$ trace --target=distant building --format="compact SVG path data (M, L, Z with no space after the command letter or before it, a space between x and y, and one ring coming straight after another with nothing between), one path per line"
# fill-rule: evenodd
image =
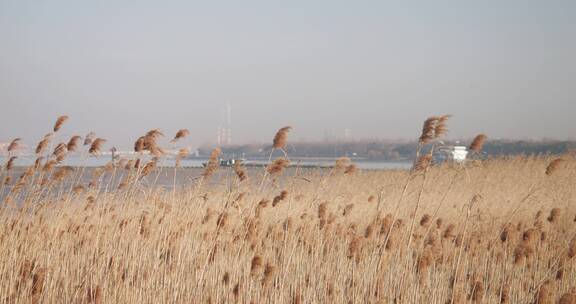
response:
M219 146L226 145L232 145L232 130L231 123L232 111L230 103L227 103L225 108L222 114L222 123L217 129L217 143Z

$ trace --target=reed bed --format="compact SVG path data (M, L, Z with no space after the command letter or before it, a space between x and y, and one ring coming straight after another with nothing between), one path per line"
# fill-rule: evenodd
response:
M278 159L258 173L252 173L239 165L229 168L218 168L218 148L214 151L205 172L194 176L190 184L168 189L155 186L154 181L164 168L155 165L162 160L162 150L156 141L163 134L153 129L135 145L155 158L147 161L118 161L98 170L90 184L82 184L78 179L82 168L67 166L56 158L69 148L48 149L50 135L39 154L41 165L30 166L20 177L3 184L4 196L0 213L0 303L576 303L576 160L573 156L551 157L518 157L470 161L465 164L430 165L430 161L417 161L411 171L359 171L349 159L339 159L333 169L298 170L286 175L287 157ZM439 116L423 130L418 157L428 159L425 147L446 131L446 116ZM104 149L105 140L92 135L90 142L85 144L87 153L97 154ZM121 184L105 183L104 176L114 176ZM4 167L1 176L8 176L8 168ZM63 127L65 118L54 131Z

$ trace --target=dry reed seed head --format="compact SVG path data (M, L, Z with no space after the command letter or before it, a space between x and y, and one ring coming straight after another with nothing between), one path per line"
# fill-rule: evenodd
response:
M447 126L447 122L451 115L443 115L439 117L435 127L434 134L435 132L435 138L438 138L442 136L447 134L448 130Z
M43 267L41 267L36 270L33 276L33 280L31 292L31 296L38 296L42 293L47 272L47 268Z
M553 287L550 285L552 285L550 281L545 281L540 287L535 297L534 302L534 303L541 304L550 304L554 303Z
M424 214L421 219L420 222L420 226L425 227L426 227L430 224L431 220L432 220L430 215L426 214Z
M45 137L40 141L36 147L35 152L37 154L41 154L47 147L50 141L50 139L49 137Z
M436 228L439 229L442 227L443 223L443 222L442 218L438 218L436 221Z
M145 138L146 137L142 136L135 141L134 146L134 151L137 152L142 152L145 148Z
M547 219L549 223L554 223L558 222L559 218L560 218L561 214L562 213L560 208L555 208L551 209L550 213Z
M428 154L426 154L419 157L414 164L412 171L415 172L423 171L429 167L431 165L432 161L432 155Z
M241 182L247 180L248 176L244 168L241 163L239 161L234 164L234 171L238 178Z
M100 286L95 286L97 287L89 287L87 290L87 302L90 303L99 304L103 303L103 294Z
M537 228L531 228L524 231L524 232L522 236L522 241L527 244L532 245L533 245L538 241L540 234Z
M434 262L435 261L434 252L430 247L431 246L426 246L422 253L418 258L417 263L417 272L421 274L425 272Z
M187 137L190 133L188 129L180 129L182 130L178 130L171 142L175 142L179 140L180 139Z
M141 171L140 177L144 177L148 175L153 172L157 165L157 160L155 159L151 159L153 160L148 161Z
M327 214L327 202L322 202L318 207L318 218L321 219L325 219Z
M347 258L350 259L354 258L358 258L361 249L362 243L362 238L358 237L359 236L354 236L351 240L348 246L348 251Z
M440 118L436 116L434 116L427 119L426 119L423 125L421 135L419 139L419 143L422 145L425 145L436 137L435 135L436 125L437 125Z
M469 150L477 153L481 152L484 146L487 136L484 134L478 134L473 140L469 147Z
M280 202L286 199L288 192L286 190L282 190L281 193L274 197L272 204L272 207L274 207Z
M510 285L507 283L503 285L500 291L500 303L503 304L509 304L510 302Z
M139 169L141 164L141 160L139 157L134 163L134 169Z
M222 282L224 285L228 285L230 281L230 276L229 272L225 272L222 278Z
M572 292L568 292L564 294L563 294L561 298L559 299L558 304L576 304L576 293Z
M106 163L104 167L105 172L109 172L108 173L112 172L115 167L115 163L112 161L110 161Z
M81 193L86 191L86 188L82 185L76 185L75 187L74 185L72 192L73 190L73 193L77 195Z
M565 161L564 160L560 158L559 158L552 160L548 165L546 169L545 174L549 176L551 175L559 169L561 164Z
M80 140L81 140L81 137L77 135L75 135L71 137L67 144L67 151L73 152L76 151Z
M54 125L53 130L54 132L58 132L62 126L69 118L68 116L64 115L59 117L58 117Z
M106 142L106 140L101 138L97 138L95 139L94 139L89 149L89 153L93 155L96 155L100 153L104 143Z
M357 166L354 164L350 164L352 165L347 166L344 172L344 174L351 175L355 174L357 171Z
M219 216L217 222L217 229L221 229L225 227L228 222L228 217L229 219L228 213L224 211Z
M272 175L278 175L282 173L290 164L289 160L286 159L281 157L274 160L271 164L267 166L267 172Z
M262 280L262 284L265 286L269 286L273 281L276 270L276 266L269 262L267 262L264 269L264 276Z
M218 169L220 164L219 159L219 157L221 153L221 149L218 147L211 151L210 157L204 171L201 175L205 178L208 178L214 174L217 169Z
M95 137L95 133L93 132L89 132L85 137L83 144L85 146L91 145Z
M134 167L135 163L135 160L133 159L128 160L125 164L124 169L126 170L130 170Z
M567 256L567 257L571 259L575 257L576 255L576 237L574 237L570 242L568 247Z
M240 282L239 282L237 283L236 283L232 291L234 298L237 300L239 296L240 290L241 289Z
M43 167L43 171L51 171L54 166L58 163L57 160L47 160Z
M53 174L52 179L55 181L61 181L65 179L68 175L74 171L72 167L68 166L65 166L58 168L58 170Z
M21 140L21 138L14 138L10 143L7 148L7 152L10 152L18 148Z
M65 143L59 143L54 149L52 155L57 157L57 156L68 153L67 152L67 144Z
M442 237L446 239L451 239L455 237L456 236L454 232L455 228L455 225L453 224L448 224L448 225L442 234Z
M153 140L157 140L159 137L163 137L165 135L158 129L152 129L146 133L145 137L149 138Z
M475 303L482 303L485 291L484 284L482 280L477 280L473 283L472 288L473 292L472 290L471 300Z
M287 138L289 131L293 128L289 126L287 126L278 130L274 137L273 142L273 148L278 149L283 149L286 147L287 143Z
M2 182L3 185L7 186L11 183L12 179L10 175L6 175L8 176L5 176Z
M251 262L250 274L254 277L259 275L260 272L262 268L263 263L263 259L259 256L257 255L255 256L254 256Z
M6 171L10 171L13 167L14 162L17 158L16 156L12 156L12 158L11 156L7 162L6 161L5 167Z

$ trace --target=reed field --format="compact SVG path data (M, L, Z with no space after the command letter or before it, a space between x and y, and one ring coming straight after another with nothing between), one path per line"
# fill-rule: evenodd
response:
M432 154L447 131L448 116L431 117L423 125L413 170L358 170L349 159L340 158L331 169L288 169L290 155L284 152L290 128L281 128L273 138L272 147L283 157L272 159L267 167L249 170L241 166L219 167L219 149L214 150L205 169L183 185L162 188L154 184L161 172L183 169L157 166L166 153L158 141L165 136L155 128L136 140L133 149L143 157L130 160L118 160L92 172L89 183L79 178L85 168L65 166L69 152L95 157L105 149L106 141L93 134L60 141L58 131L66 124L67 116L60 117L51 132L36 146L37 162L17 175L11 174L18 159L11 157L1 170L0 247L0 303L563 303L576 303L576 158L572 155L484 159L478 156L487 137L479 134L470 145L473 157L464 164L432 164ZM171 139L174 146L190 133L183 128ZM23 141L17 138L7 150L12 151ZM185 158L187 151L182 149L176 159Z

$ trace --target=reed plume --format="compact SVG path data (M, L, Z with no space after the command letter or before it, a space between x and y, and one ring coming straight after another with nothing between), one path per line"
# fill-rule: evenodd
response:
M419 141L420 145L424 145L436 138L436 133L435 135L436 127L440 118L436 116L433 116L426 119L423 125L421 135L419 139Z
M160 137L162 137L165 135L158 129L152 129L146 133L145 137L149 138L155 141L156 140Z
M146 137L142 136L135 141L134 146L134 151L138 153L143 151L145 148L145 138Z
M37 303L38 302L44 287L45 278L46 278L47 269L45 268L40 268L34 273L33 277L33 281L32 284L31 294L33 301Z
M157 129L149 130L144 136L139 137L134 144L134 151L137 152L149 151L152 155L159 156L165 154L165 151L157 145L157 139L163 135L163 133Z
M347 166L344 172L344 174L351 175L357 172L357 166L355 164L351 164Z
M553 223L557 222L561 215L561 209L559 208L554 208L552 209L551 209L550 213L547 219L549 221L547 222Z
M73 152L76 151L80 140L81 140L81 137L77 135L75 135L71 137L67 144L67 149L69 152Z
M273 142L273 148L276 149L280 149L284 150L287 144L287 140L289 131L293 128L289 126L287 126L278 130L274 137Z
M148 175L156 168L157 164L157 159L155 158L145 164L143 168L140 176L143 177Z
M240 161L235 162L235 163L233 168L235 173L240 181L241 182L247 180L248 176L245 170Z
M88 303L101 304L103 303L102 297L102 291L100 286L96 286L95 288L89 287L87 291L87 301Z
M534 302L536 304L550 304L554 303L553 294L551 288L551 283L550 281L546 281L545 283L541 285L535 297Z
M13 167L13 165L14 161L18 158L15 156L11 156L13 157L10 157L8 161L6 163L5 167L6 171L10 171Z
M559 299L558 304L576 304L576 292L568 292L564 294L563 294L561 298Z
M546 169L545 174L549 176L559 169L560 165L564 162L564 160L560 158L558 158L553 160L548 164L548 165Z
M438 120L436 124L434 132L435 138L438 138L447 134L448 130L447 126L447 122L451 115L443 115L439 117L438 116Z
M275 265L272 264L268 262L269 263L266 263L264 270L264 276L262 280L262 284L265 286L269 286L273 280L276 269Z
M45 136L37 145L35 151L36 154L41 154L47 147L50 141L52 133L51 135L51 133L46 135Z
M287 159L283 158L277 158L277 159L273 161L270 165L267 166L267 172L272 175L277 175L282 173L284 169L288 167L290 163Z
M58 117L54 125L53 130L54 132L58 132L61 128L64 123L69 119L69 117L65 115Z
M66 154L67 150L67 144L65 143L59 143L54 149L53 153L51 154L56 157L57 157L61 155Z
M484 134L478 134L473 140L469 147L469 150L474 152L479 153L481 152L484 146L487 136Z
M8 146L7 151L10 152L11 152L19 147L19 144L21 140L21 138L16 138L12 140Z
M74 171L72 167L68 166L62 166L64 167L59 167L53 175L52 177L54 181L61 181L65 179L68 175Z
M94 132L89 132L85 137L83 145L86 146L91 145L96 135Z
M103 145L106 141L106 140L101 138L97 138L95 139L94 139L89 149L89 153L93 155L96 155L100 153Z
M274 207L280 202L286 199L288 194L289 193L285 190L282 190L280 194L274 197L272 204L272 207Z
M426 169L431 165L432 161L432 157L430 154L426 154L419 157L416 161L412 169L415 172L422 171Z
M170 141L174 143L180 139L187 137L190 133L188 129L182 129L178 131L174 137L174 138Z
M204 171L201 175L205 178L208 178L214 174L214 173L218 168L220 163L219 162L219 156L221 152L220 148L216 147L218 148L213 149L210 155L210 157Z
M257 255L255 256L254 256L251 262L250 274L254 277L259 275L260 272L262 268L263 263L263 259L259 256Z

